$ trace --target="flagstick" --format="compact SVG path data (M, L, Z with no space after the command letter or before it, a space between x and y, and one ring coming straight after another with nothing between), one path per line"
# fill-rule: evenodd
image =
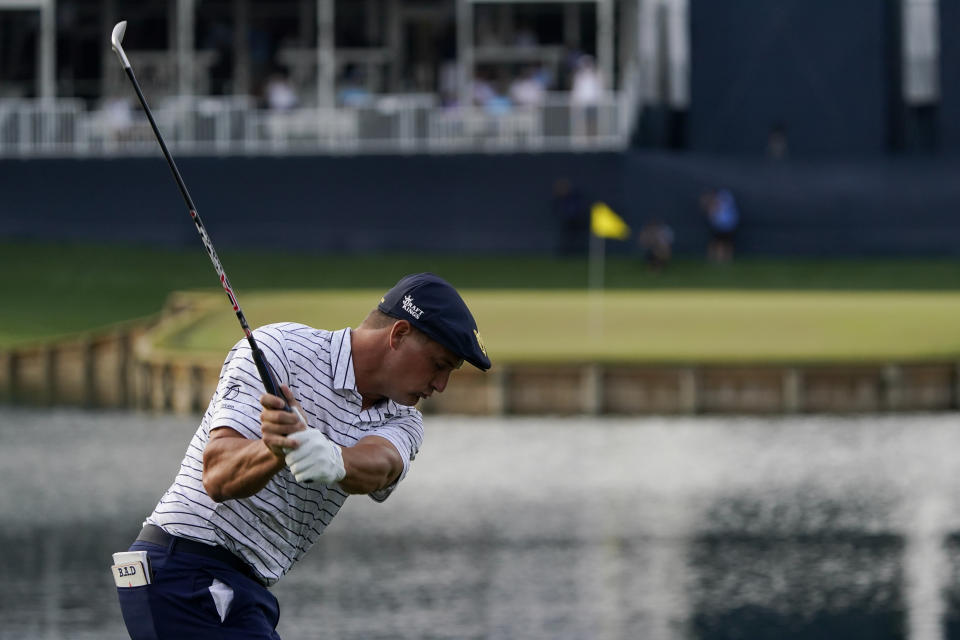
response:
M603 302L605 267L605 238L613 238L624 241L630 234L630 228L618 215L603 202L595 202L590 211L590 239L588 275L590 293L588 303L589 324L588 337L591 341L599 341L603 336L604 331Z
M592 340L600 340L603 335L603 300L605 261L605 239L591 232L590 237L589 266L589 291L588 310L589 316L588 337Z

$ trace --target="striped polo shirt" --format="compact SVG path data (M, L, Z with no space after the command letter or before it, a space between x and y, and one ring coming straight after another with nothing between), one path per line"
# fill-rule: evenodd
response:
M337 513L348 495L339 487L299 484L285 466L260 492L248 498L213 502L202 487L202 455L213 428L229 427L249 439L261 439L259 396L264 392L246 339L241 339L227 355L215 393L186 452L176 478L146 521L174 535L224 547L247 561L269 586L276 582L310 548ZM364 437L374 435L385 438L397 448L405 465L398 481L406 475L423 439L422 415L416 409L385 400L363 411L361 396L357 390L351 348L351 329L329 332L294 323L280 323L259 328L253 333L278 381L287 384L300 404L310 429L319 429L335 443L348 448ZM379 502L387 499L397 483L369 495Z

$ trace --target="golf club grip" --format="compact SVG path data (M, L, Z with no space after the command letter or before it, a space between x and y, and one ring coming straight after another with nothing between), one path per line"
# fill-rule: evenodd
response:
M282 399L284 403L283 410L289 413L294 412L284 396L273 374L272 370L269 366L262 351L256 343L252 335L248 338L251 348L252 356L262 382L267 393L278 397Z
M262 351L254 343L252 346L252 352L253 358L266 392L284 399L286 405L285 399L266 361ZM285 410L290 411L289 406L285 406Z

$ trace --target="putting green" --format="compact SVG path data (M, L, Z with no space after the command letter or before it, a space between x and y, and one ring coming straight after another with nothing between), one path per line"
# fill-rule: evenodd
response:
M120 323L135 322L155 315L166 296L175 291L201 290L222 296L207 256L197 244L173 250L158 247L11 242L0 244L0 349L72 337ZM389 254L326 254L224 250L220 255L246 309L252 303L248 298L282 284L290 290L315 291L337 288L387 290L402 274L433 270L463 290L504 289L526 292L576 290L587 286L588 263L584 257L561 258L539 255ZM609 255L606 263L607 291L643 295L655 291L806 291L923 292L951 294L960 291L960 261L947 259L888 259L884 260L772 259L745 258L721 267L688 257L675 260L663 274L645 270L637 255ZM335 307L297 303L288 317L304 319L307 313L321 326L356 323L355 316L334 317ZM525 323L525 307L510 303L506 317L512 329L504 339L517 339ZM481 322L481 329L493 339L496 333L487 325L500 319L492 316ZM577 339L582 339L586 318L579 324L571 320ZM250 321L263 324L266 315L248 310ZM544 352L550 354L558 346L545 343ZM566 327L554 329L563 338ZM502 304L493 309L499 315Z
M498 363L583 361L668 363L689 362L863 362L955 359L960 356L960 333L956 326L960 313L960 292L840 291L724 291L720 290L610 291L598 295L583 291L503 290L467 290L462 293L473 310L491 358ZM252 293L243 297L244 312L252 326L290 320L330 329L356 325L379 300L380 290L325 291L309 292ZM223 294L190 294L198 310L158 329L154 348L184 356L220 359L242 334Z

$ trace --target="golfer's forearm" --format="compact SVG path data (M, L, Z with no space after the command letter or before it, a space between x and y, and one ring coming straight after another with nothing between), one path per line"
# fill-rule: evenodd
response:
M205 448L203 458L203 486L209 496L218 503L225 500L249 497L259 492L284 465L284 461L276 456L259 440L250 440L243 438L226 437L211 440Z
M344 491L353 494L366 494L386 487L393 483L402 471L403 464L398 452L387 440L367 437L351 447L347 447L342 450L344 467L346 474L339 484Z

